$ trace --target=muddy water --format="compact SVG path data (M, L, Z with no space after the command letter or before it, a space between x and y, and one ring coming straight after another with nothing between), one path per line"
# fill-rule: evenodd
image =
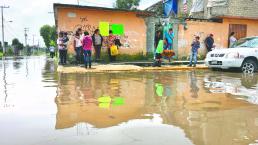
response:
M77 75L73 74L56 74L56 66L54 62L43 57L33 57L24 59L1 61L0 66L0 145L100 145L104 144L113 145L249 145L258 144L258 75L247 76L237 73L202 71L183 71L136 73L101 73Z

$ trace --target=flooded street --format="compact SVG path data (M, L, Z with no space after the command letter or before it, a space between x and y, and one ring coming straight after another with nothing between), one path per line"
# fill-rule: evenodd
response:
M0 61L0 145L119 145L258 145L258 74L246 76L240 73L220 72L214 72L206 70L192 71L172 71L168 72L110 73L66 74L58 74L56 70L57 66L54 62L43 57L32 57L21 59Z

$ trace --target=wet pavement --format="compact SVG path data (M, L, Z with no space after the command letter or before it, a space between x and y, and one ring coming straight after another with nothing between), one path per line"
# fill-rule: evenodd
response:
M60 74L55 71L57 67L54 62L43 57L30 57L25 59L0 61L0 145L100 145L104 144L111 145L230 145L258 145L258 75L244 75L240 73L214 72L208 70L157 72L139 72L68 74Z

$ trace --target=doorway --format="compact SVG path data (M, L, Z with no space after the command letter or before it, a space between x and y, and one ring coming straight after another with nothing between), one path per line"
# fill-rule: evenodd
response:
M238 39L243 38L247 36L247 25L245 24L230 24L229 27L229 34L230 36L231 32L235 32L235 37Z

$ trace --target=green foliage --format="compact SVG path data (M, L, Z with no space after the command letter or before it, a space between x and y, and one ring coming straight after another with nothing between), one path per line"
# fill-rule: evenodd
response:
M14 54L14 52L12 48L7 48L7 50L5 54L5 56L13 56Z
M135 9L133 10L137 9L138 5L139 7L140 0L116 0L116 2L115 7L121 9Z
M123 62L127 62L140 61L146 61L153 60L153 54L143 55L142 53L139 53L131 55L129 54L121 54L117 56L117 61Z
M153 55L154 57L153 53L148 53L150 54L145 55L142 53L139 53L135 54L119 54L116 59L118 63L119 62L127 62L142 61L152 61L153 59ZM105 52L101 54L101 58L103 61L104 62L108 63L109 61L109 56L108 56L107 52Z
M1 51L0 53L0 58L4 57L3 56L3 53Z
M13 45L18 45L20 43L18 39L16 38L15 37L12 41L12 45L15 46Z
M12 46L15 48L19 48L17 49L21 50L25 47L24 46L17 38L14 38L12 41Z
M182 56L182 57L178 59L181 61L186 61L190 60L190 56ZM197 57L198 60L204 60L206 56L207 55L199 54Z
M204 60L206 57L206 55L201 54L199 55L198 56L198 60Z
M42 37L47 48L49 48L51 43L56 42L57 38L57 36L56 27L54 26L45 25L43 26L42 26L40 30L40 34Z
M116 59L117 61L115 62L127 62L144 61L153 61L154 54L152 53L148 53L150 54L145 55L142 53L138 53L136 54L132 54L134 55L128 54L119 54ZM76 62L75 54L71 53L69 53L67 57L67 60L69 64L75 64ZM101 63L109 63L109 56L107 52L103 52L102 54L101 52L101 61L102 59ZM92 56L93 61L94 59L94 57L96 56Z

